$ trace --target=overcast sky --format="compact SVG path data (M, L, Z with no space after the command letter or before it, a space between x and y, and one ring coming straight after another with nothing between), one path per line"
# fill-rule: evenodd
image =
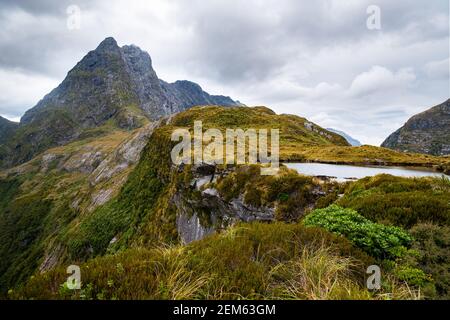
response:
M120 45L135 44L150 53L157 75L167 81L186 79L198 82L208 93L228 95L248 105L265 105L280 113L290 113L303 116L324 127L332 127L346 132L365 143L378 145L411 116L449 98L449 0L369 0L304 0L225 0L221 1L189 0L66 1L0 0L0 115L17 120L28 109L63 80L67 72L90 50L94 49L104 37L113 36ZM366 22L373 12L367 13L368 6L373 4L380 8L380 29L369 29ZM79 28L67 28L71 21L67 11L69 5L77 5L81 11Z

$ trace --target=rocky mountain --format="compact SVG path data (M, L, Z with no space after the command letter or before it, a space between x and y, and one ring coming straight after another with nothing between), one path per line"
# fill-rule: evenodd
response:
M109 126L128 130L140 127L150 120L155 120L172 113L179 112L196 105L221 105L225 106L238 105L231 98L223 96L213 96L203 91L199 85L188 81L178 81L174 83L167 83L159 79L152 66L152 61L148 53L133 45L120 47L113 38L106 38L96 49L88 53L67 75L61 84L47 95L34 107L25 113L15 133L2 146L0 166L7 167L30 160L33 156L53 146L62 145L84 136L92 134L91 130L105 131Z
M327 130L335 133L338 134L346 139L348 143L352 145L353 146L360 146L362 145L361 142L354 138L342 131L335 129L331 128L327 128Z
M383 142L380 146L405 152L414 152L441 156L450 154L450 99L444 102L410 118L405 125L393 133Z

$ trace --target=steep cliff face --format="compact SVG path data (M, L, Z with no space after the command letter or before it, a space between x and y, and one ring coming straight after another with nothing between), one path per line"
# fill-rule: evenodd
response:
M7 167L27 161L39 153L53 146L62 145L86 135L94 135L113 128L129 130L143 126L149 120L156 120L164 116L184 110L195 105L214 104L237 105L231 98L219 96L211 96L205 92L196 84L186 81L169 84L159 79L152 66L151 56L134 45L119 47L114 38L106 38L96 49L88 53L67 75L63 82L42 99L37 105L25 113L17 130L6 139L0 149L0 166ZM104 129L91 132L101 127Z
M450 99L443 103L414 116L407 121L405 125L393 133L383 142L382 147L408 152L414 152L441 156L450 154Z

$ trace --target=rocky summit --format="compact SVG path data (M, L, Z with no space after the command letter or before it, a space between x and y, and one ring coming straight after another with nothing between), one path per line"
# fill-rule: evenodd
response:
M414 152L441 156L450 154L450 99L443 103L433 107L424 112L416 115L409 119L404 126L393 133L382 143L382 147L393 149L405 152Z
M94 50L89 52L67 75L61 84L44 97L37 105L26 112L21 120L20 125L3 125L3 118L0 125L0 136L9 138L0 140L0 167L8 167L28 161L39 153L53 146L62 145L74 140L106 131L110 128L134 129L142 126L149 120L155 120L197 105L215 105L230 106L239 104L228 97L208 95L198 84L187 81L180 81L169 83L160 80L153 68L150 55L135 45L119 47L115 39L107 38Z

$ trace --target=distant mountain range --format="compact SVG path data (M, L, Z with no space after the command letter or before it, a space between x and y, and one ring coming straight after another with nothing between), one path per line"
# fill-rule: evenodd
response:
M450 99L444 102L410 118L406 124L393 133L383 142L381 146L392 149L405 152L414 152L440 156L450 154Z
M106 126L128 129L132 129L142 126L147 120L155 120L167 115L182 111L196 105L214 105L231 106L240 104L225 96L214 96L204 92L198 84L188 81L179 81L168 83L159 79L152 67L152 62L149 54L134 45L119 47L114 38L106 38L96 49L88 53L68 74L62 83L47 95L34 107L26 112L19 125L8 122L5 118L0 120L0 167L7 167L27 161L40 152L50 147L67 143L90 133L90 129Z
M327 130L335 133L340 135L345 138L350 145L355 146L360 146L362 145L361 142L354 138L342 131L336 129L330 128L326 128Z

